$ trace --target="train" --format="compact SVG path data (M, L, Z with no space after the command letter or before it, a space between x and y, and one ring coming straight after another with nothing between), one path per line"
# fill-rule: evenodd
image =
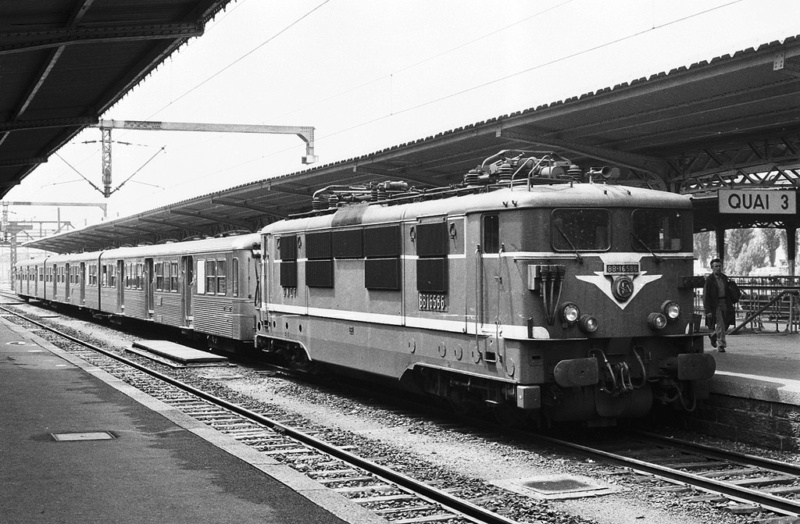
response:
M21 297L75 305L101 313L170 325L208 340L209 347L223 349L242 344L259 355L276 356L295 368L360 377L430 395L459 412L489 412L502 422L579 423L597 427L647 415L656 403L688 410L708 395L708 383L716 370L713 356L704 352L703 335L692 304L698 280L693 274L692 206L690 197L615 183L618 168L582 169L556 153L501 151L468 172L460 183L441 188L414 188L403 182L385 181L353 186L332 186L316 191L310 211L267 225L257 234L41 258L17 263L16 290Z

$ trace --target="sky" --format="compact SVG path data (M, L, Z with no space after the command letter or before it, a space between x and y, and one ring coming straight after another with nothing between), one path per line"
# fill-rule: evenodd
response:
M235 0L206 26L205 35L192 39L104 115L103 119L300 126L315 126L315 152L321 165L352 158L489 119L565 99L800 34L800 2L790 0L582 0ZM112 130L112 196L106 199L84 179L101 188L100 130L87 128L5 195L8 201L107 203L107 217L96 207L12 206L10 221L67 219L78 227L133 214L251 182L309 169L301 161L306 144L294 135Z

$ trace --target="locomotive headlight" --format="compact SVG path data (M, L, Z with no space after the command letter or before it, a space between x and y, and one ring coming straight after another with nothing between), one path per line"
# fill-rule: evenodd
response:
M666 317L669 322L674 321L678 319L681 313L679 304L673 301L669 300L663 303L661 307L661 311Z
M649 315L647 321L650 328L656 330L660 330L665 328L667 324L667 317L662 313L658 312L654 312Z
M592 333L596 331L599 327L599 323L596 317L586 314L585 314L580 317L579 328L583 331L587 333Z
M580 315L580 310L576 304L567 302L568 303L563 303L560 307L560 316L562 321L568 324L572 325L579 319Z

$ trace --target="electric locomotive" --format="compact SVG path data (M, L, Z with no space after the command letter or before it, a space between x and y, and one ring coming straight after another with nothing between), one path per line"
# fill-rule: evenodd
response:
M255 343L261 350L285 355L297 367L322 364L344 373L354 372L391 381L444 399L459 411L490 409L503 419L531 416L551 421L580 421L598 425L647 414L655 402L691 409L716 369L713 357L704 353L698 318L693 311L692 207L688 196L605 183L619 171L607 168L589 171L589 182L579 168L556 154L502 151L468 173L462 184L438 190L418 190L396 181L353 187L336 186L316 192L312 213L271 224L262 230L263 292Z

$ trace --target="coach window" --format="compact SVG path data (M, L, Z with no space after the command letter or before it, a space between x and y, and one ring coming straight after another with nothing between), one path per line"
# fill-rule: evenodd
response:
M157 262L154 267L156 286L156 290L160 291L164 289L164 266L163 262Z
M234 297L239 297L239 263L238 258L233 258L232 261L231 279L232 289L232 293Z
M683 223L681 212L673 210L647 209L638 209L633 211L632 216L631 242L634 251L680 251L682 247Z
M179 276L178 267L178 262L177 261L173 262L170 262L170 291L178 293L178 280Z
M225 260L217 260L217 286L216 290L217 294L222 295L227 295L227 284L226 280L227 274L227 265Z
M89 266L89 285L93 286L97 286L98 285L97 274L97 266L93 264Z
M207 260L205 265L206 285L206 294L216 294L216 275L217 269L215 260Z
M499 253L500 249L499 230L499 216L495 214L490 215L485 215L483 218L482 228L483 242L483 253Z
M570 252L581 251L604 251L610 248L609 212L604 209L555 209L551 217L551 238L554 250Z
M196 261L195 281L196 283L196 294L205 294L205 275L206 261L201 259Z
M116 267L113 265L109 265L108 268L108 286L111 287L116 287Z

